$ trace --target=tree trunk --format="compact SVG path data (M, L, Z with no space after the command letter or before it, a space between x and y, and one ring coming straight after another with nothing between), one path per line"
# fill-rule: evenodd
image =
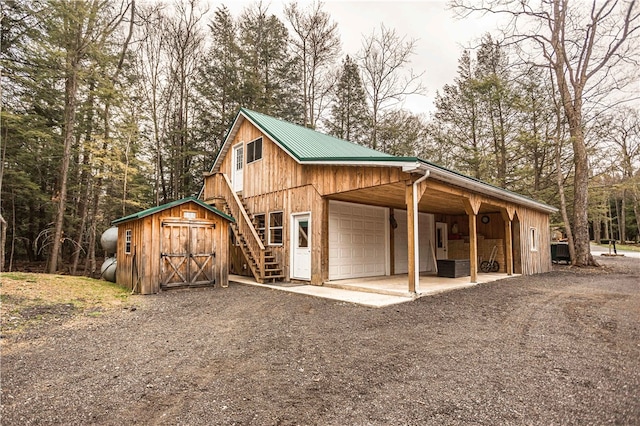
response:
M610 216L609 200L607 199L605 202L605 218L604 225L605 223L604 230L605 240L608 240L612 238L612 234L610 231L610 225L611 221Z
M89 87L89 95L87 100L88 110L85 118L86 124L86 129L84 137L85 151L83 156L82 169L80 177L80 186L84 191L79 200L80 205L78 211L81 221L76 232L76 250L73 257L71 268L71 275L76 275L77 269L82 248L82 243L84 236L88 213L88 206L90 194L90 174L89 159L91 155L90 150L86 148L90 141L93 134L94 104L94 99L95 81L91 80Z
M56 273L58 269L58 259L60 255L62 245L64 221L66 206L68 173L69 173L71 150L74 139L74 130L76 114L76 108L78 61L77 63L76 52L67 52L67 73L65 85L65 99L64 118L63 141L64 145L63 150L62 163L60 173L60 185L58 197L58 206L55 223L54 239L49 259L48 273Z
M635 189L632 189L633 207L638 233L639 234L636 238L636 241L640 241L640 211L639 207L640 203L640 197L638 197L636 192Z
M618 223L619 224L620 242L622 245L627 240L626 231L626 189L623 189L621 203L619 218Z
M5 256L5 249L7 230L8 224L0 212L0 272L4 272Z
M574 239L576 254L574 264L578 266L585 266L594 264L590 251L589 225L588 218L588 185L589 181L588 160L588 156L583 133L581 120L575 116L569 119L569 127L573 145L575 173L574 178Z
M94 277L97 269L96 259L95 255L96 237L97 230L96 226L96 215L94 210L92 216L90 227L88 249L84 270L84 275L87 276ZM98 197L94 195L94 201Z
M569 250L570 257L573 263L576 254L575 250L574 239L566 207L567 206L564 188L564 178L562 173L561 160L561 143L560 132L561 124L559 114L559 110L557 115L556 134L555 154L556 166L556 180L558 188L558 192L560 199L560 209L564 224Z

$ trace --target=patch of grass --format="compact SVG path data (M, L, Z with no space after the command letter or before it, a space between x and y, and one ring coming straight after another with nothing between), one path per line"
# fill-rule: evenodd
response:
M26 328L31 327L48 320L60 321L78 315L97 316L110 309L121 308L127 303L130 296L129 290L109 282L84 277L11 272L0 274L0 280L2 291L1 297L0 316L3 335L18 333Z
M36 278L34 274L24 273L14 272L10 272L8 273L4 273L0 274L0 278L5 279L9 279L21 281L25 281L27 280L35 282Z

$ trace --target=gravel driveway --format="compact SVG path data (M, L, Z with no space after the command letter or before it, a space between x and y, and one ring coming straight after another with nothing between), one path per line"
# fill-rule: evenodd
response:
M84 316L61 322L49 322L18 337L2 339L2 425L55 424L181 424L300 425L477 424L640 424L640 263L635 258L606 259L606 270L560 268L549 274L505 280L420 299L409 303L378 309L253 287L232 284L228 289L185 290L131 298L133 305L98 317Z

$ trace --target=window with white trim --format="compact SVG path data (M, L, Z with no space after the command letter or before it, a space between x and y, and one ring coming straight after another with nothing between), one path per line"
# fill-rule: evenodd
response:
M262 137L260 137L248 143L246 147L247 151L247 164L251 163L258 160L262 159Z
M530 243L530 251L538 251L538 235L537 228L534 227L530 227L529 235Z
M131 229L127 229L126 231L125 229L125 254L130 254L131 252L132 235L132 231Z
M269 213L269 245L283 245L283 212L279 212L273 212Z

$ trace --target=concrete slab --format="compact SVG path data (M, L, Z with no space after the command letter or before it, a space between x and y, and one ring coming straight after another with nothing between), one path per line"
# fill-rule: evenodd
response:
M470 287L474 286L480 283L485 283L499 280L511 277L504 273L478 273L478 283L471 283L469 277L452 278L440 277L430 273L426 274L421 274L417 291L415 295L408 292L408 278L407 274L402 274L390 276L384 276L339 280L326 282L324 286L385 294L416 298L452 290Z
M326 282L323 286L315 286L302 283L282 283L262 284L258 283L252 278L236 275L229 275L229 281L235 283L263 287L283 291L319 297L372 307L382 307L411 301L417 298L474 286L478 284L509 278L507 274L478 274L478 283L469 283L469 277L455 278L445 278L432 275L421 275L417 294L409 293L407 286L408 279L407 274L388 276L352 279Z
M370 307L383 307L411 301L415 298L408 295L404 296L383 294L322 286L317 286L302 284L283 283L265 284L257 283L254 279L247 277L235 275L229 275L229 281L233 283L263 287L277 290L329 299L362 305Z

